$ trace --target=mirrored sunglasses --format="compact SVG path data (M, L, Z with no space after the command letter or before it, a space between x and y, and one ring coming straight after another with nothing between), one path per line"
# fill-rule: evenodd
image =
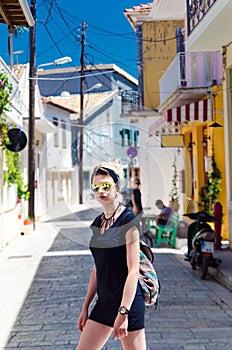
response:
M104 183L102 184L91 184L91 190L96 193L100 191L100 188L102 191L109 192L113 187L114 185L115 187L115 184L109 183Z

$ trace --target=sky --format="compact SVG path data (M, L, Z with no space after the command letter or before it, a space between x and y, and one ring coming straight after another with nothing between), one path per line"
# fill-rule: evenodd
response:
M100 1L92 0L37 0L36 49L36 65L51 62L60 57L69 56L72 58L72 63L66 66L80 66L81 44L80 46L82 21L86 23L85 58L85 65L95 65L101 63L113 63L117 65L133 76L137 78L137 62L136 35L123 13L125 8L129 8L140 3L138 0L116 0L112 1L104 0ZM26 28L18 37L14 38L13 44L14 56L14 63L24 63L29 62L29 33ZM1 37L0 56L9 64L9 58L7 42L8 33L6 25L0 25L0 35Z

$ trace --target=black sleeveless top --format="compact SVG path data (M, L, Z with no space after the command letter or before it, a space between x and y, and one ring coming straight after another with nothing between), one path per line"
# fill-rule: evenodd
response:
M93 233L89 244L89 247L92 253L95 263L97 275L97 286L98 302L105 304L108 306L115 305L120 303L126 278L128 273L126 257L126 240L125 235L130 228L134 226L139 229L139 222L133 213L130 208L126 208L109 229L105 230L104 234L100 233L101 214L96 218L90 227Z
M136 188L133 189L133 194L135 197L135 202L138 208L139 212L140 213L143 209L141 199L141 193L140 189Z

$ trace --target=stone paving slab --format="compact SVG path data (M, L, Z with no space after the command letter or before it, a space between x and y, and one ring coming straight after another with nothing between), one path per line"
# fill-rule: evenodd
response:
M48 223L42 225L43 229L40 233L40 237L34 236L35 243L26 249L15 249L0 258L1 265L8 273L8 277L5 276L5 287L0 286L0 297L4 295L5 303L4 315L12 306L8 300L14 300L17 304L17 312L15 312L10 334L6 345L1 347L3 341L0 340L0 349L13 350L17 349L30 350L38 349L49 350L74 350L78 341L79 333L76 328L77 319L82 305L92 267L93 260L85 246L81 244L89 234L88 229L78 228L78 224L69 219L68 223L58 232L49 231ZM147 308L146 315L146 328L147 350L226 350L232 348L232 293L221 285L217 283L209 276L206 281L199 280L184 259L183 255L177 250L160 248L155 250L155 265L161 281L161 294L157 311L152 307ZM102 350L115 350L122 349L120 341L116 341L111 337ZM51 237L40 247L39 241L44 238L44 228ZM10 281L9 275L16 278L18 272L17 281ZM20 296L18 302L15 296L20 290ZM30 237L23 237L24 242L29 241ZM87 212L83 216L87 222L88 217ZM74 239L76 235L78 229L78 240ZM28 282L26 274L30 274ZM8 290L9 298L5 296ZM28 285L23 288L25 281ZM22 258L17 258L21 254Z
M224 289L213 281L200 281L180 263L174 254L168 253L156 253L156 268L161 278L162 290L158 310L150 306L146 312L146 331L148 350L179 349L187 350L196 349L225 349L229 342L232 348L232 336L231 332L232 320L231 316L232 294L225 303L214 291ZM6 349L70 349L75 349L79 336L76 326L77 319L81 308L92 266L92 257L88 255L69 255L67 250L67 256L44 256L41 261L16 322L12 330ZM122 349L120 342L115 342L111 337L103 349Z

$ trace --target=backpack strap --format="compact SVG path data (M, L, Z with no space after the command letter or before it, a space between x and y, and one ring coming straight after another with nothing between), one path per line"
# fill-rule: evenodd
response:
M140 249L153 264L154 258L154 257L153 253L150 248L146 243L141 240L140 241Z

